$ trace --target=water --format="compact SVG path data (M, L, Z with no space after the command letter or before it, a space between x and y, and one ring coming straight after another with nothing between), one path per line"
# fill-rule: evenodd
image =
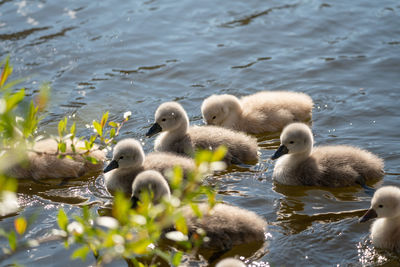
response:
M109 109L111 119L121 118L124 111L132 110L132 118L123 129L121 136L142 139L147 152L152 150L153 140L143 136L153 120L153 113L160 103L177 99L188 112L192 124L201 124L200 106L203 99L213 93L229 93L241 96L264 90L288 90L308 93L314 99L313 128L316 144L352 144L369 150L384 158L386 174L383 181L375 185L400 185L399 144L400 112L400 4L396 1L260 1L192 1L62 1L25 1L3 0L0 4L0 59L10 54L14 69L13 78L30 77L23 83L29 95L35 95L41 82L48 81L52 84L52 100L40 128L41 133L56 133L57 122L61 117L74 115L82 136L91 132L83 126ZM259 165L246 169L238 169L207 181L217 187L224 201L256 212L270 223L268 231L268 249L259 255L246 248L239 251L248 261L258 265L291 266L398 264L399 259L396 255L373 249L368 236L369 223L358 224L358 219L369 206L370 197L360 188L331 189L281 186L273 183L271 176L273 165L268 159L279 143L277 135L260 137L261 156ZM65 185L42 186L30 183L21 185L18 196L22 208L19 214L28 217L38 212L36 223L28 230L27 239L45 236L56 227L56 214L61 206L70 216L80 212L79 204L87 201L106 200L101 176L69 182ZM53 241L2 260L2 266L16 262L30 266L71 266L71 250L65 250L62 243ZM2 219L1 227L12 228L15 215ZM85 266L95 263L90 257L86 262L74 261L75 266ZM123 260L115 264L125 266Z

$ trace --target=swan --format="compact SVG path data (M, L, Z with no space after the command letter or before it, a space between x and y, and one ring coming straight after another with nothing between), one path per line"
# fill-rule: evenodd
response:
M105 186L107 190L110 194L114 195L116 191L121 191L128 195L131 195L131 187L136 175L144 170L148 170L152 169L157 170L164 174L175 166L180 166L186 175L195 169L195 163L191 158L180 156L172 153L160 152L149 153L146 157L139 141L132 138L127 138L118 142L114 147L112 160L104 170Z
M209 125L214 125L245 132L252 134L258 134L268 132L277 132L282 130L287 124L298 121L304 122L310 120L312 115L313 102L310 96L304 93L283 91L263 91L251 95L245 96L239 99L235 96L227 94L217 95L212 95L204 100L201 107L201 110L204 121Z
M385 186L378 189L375 193L371 201L371 208L360 218L360 222L365 222L373 218L377 218L373 223L370 229L373 246L380 248L400 252L400 188L393 186Z
M313 137L311 129L305 123L292 123L285 127L280 137L281 145L271 158L278 159L275 165L273 173L273 179L279 183L289 185L308 185L334 187L342 187L355 185L357 183L363 185L368 181L382 177L384 164L382 159L368 151L356 147L344 145L313 147Z
M90 162L81 155L76 155L73 159L65 157L59 158L57 154L58 148L58 144L56 140L48 138L36 142L31 151L27 151L26 158L21 162L12 166L5 171L6 175L19 179L32 179L37 180L55 178L77 178L101 170L106 154L95 145L92 150L87 156L95 158L98 162L94 164ZM74 140L74 143L77 153L86 151L78 148L80 147L86 147L83 141ZM66 153L72 153L71 140L66 140Z
M200 229L204 230L208 239L202 245L204 248L215 249L226 251L237 245L255 242L263 242L265 239L265 233L267 222L263 219L253 212L237 207L220 203L210 209L208 203L202 203L197 206L203 215L201 219L195 215L191 206L183 206L181 211L186 220L189 236L195 233ZM132 185L132 203L135 208L140 198L140 194L145 190L151 190L153 193L153 202L158 202L163 197L170 199L170 191L168 185L160 174L155 171L145 171L138 175Z
M243 133L237 132L217 126L197 126L189 127L189 119L183 107L178 102L165 102L159 106L155 113L155 122L146 135L150 137L162 131L155 141L154 147L156 151L164 151L193 156L196 149L208 149L213 150L222 145L227 146L227 153L224 160L229 164L235 164L253 162L258 161L258 145L256 139Z

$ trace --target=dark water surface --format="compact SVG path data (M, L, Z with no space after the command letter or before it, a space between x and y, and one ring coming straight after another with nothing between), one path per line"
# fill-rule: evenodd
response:
M147 152L152 150L153 140L143 136L153 120L154 112L160 103L177 99L186 109L193 124L201 124L200 106L203 99L213 93L229 93L240 96L263 90L288 90L308 93L314 100L313 128L316 144L352 144L369 150L384 158L386 175L380 185L400 185L400 137L400 1L316 1L260 1L212 1L208 0L158 1L27 1L1 0L0 5L0 59L10 55L14 68L13 78L30 77L24 84L29 94L34 95L42 81L50 81L53 89L47 118L40 125L40 132L56 133L57 121L64 116L74 116L82 135L89 135L91 131L84 126L109 109L112 119L121 118L123 111L132 110L132 118L123 130L121 136L141 139ZM359 224L358 219L369 206L370 197L360 188L332 189L279 186L271 181L273 163L267 160L279 143L277 135L260 138L261 156L259 164L248 169L241 169L209 179L209 183L218 186L224 201L256 212L270 223L268 231L268 248L260 254L244 249L238 252L255 266L299 266L400 264L398 256L373 249L368 236L369 223ZM38 212L36 223L28 230L27 239L50 235L51 229L57 228L56 217L59 208L63 207L70 216L80 212L79 204L86 201L107 200L103 187L103 176L69 182L66 186L45 186L29 183L21 185L18 196L22 215L26 217ZM1 262L2 266L16 262L29 266L71 266L71 250L65 250L62 242L50 242L27 251L23 251ZM1 227L12 228L15 215L1 220ZM74 266L87 266L95 262L90 257L86 262L74 261ZM123 261L114 264L125 266ZM200 260L195 264L206 264ZM2 239L0 245L7 243Z

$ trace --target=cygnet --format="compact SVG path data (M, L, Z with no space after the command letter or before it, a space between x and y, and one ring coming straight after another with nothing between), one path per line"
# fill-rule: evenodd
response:
M32 179L37 180L55 178L77 178L101 170L106 154L95 145L92 150L88 155L77 155L73 156L73 159L65 157L59 158L57 154L58 148L58 143L53 139L48 138L36 142L30 152L28 150L25 161L12 166L5 171L6 175L19 179ZM77 154L78 153L86 151L78 148L80 147L86 147L82 141L75 140L74 142ZM70 139L66 143L66 153L70 153L72 152ZM98 162L94 164L88 161L84 156L89 156L95 158Z
M160 105L156 111L155 116L155 122L146 135L149 137L161 132L155 141L154 147L156 151L174 152L180 154L192 156L197 149L208 149L213 150L222 145L226 146L227 150L225 160L228 164L255 163L258 159L258 147L256 139L243 133L215 126L199 126L189 127L189 120L185 111L181 105L176 102L167 102Z
M373 218L377 218L373 223L370 230L373 245L378 248L386 249L397 252L400 252L400 188L393 186L385 186L378 189L375 193L371 201L371 207L360 220L360 222L365 222Z
M188 229L190 235L197 233L199 229L204 230L209 240L203 243L203 247L216 250L226 251L237 245L255 242L263 242L265 239L265 233L267 222L253 212L237 207L224 204L217 204L210 210L207 203L201 203L199 209L203 215L200 219L194 213L191 206L184 206L181 210L185 218ZM142 172L137 178L132 185L132 196L133 206L136 206L136 202L140 199L140 193L147 189L153 191L153 201L157 202L163 197L170 198L170 193L168 185L162 177L155 172Z
M252 134L258 134L268 132L276 132L280 131L288 124L294 122L301 122L310 121L312 114L313 102L310 96L306 94L297 92L277 91L263 91L252 95L245 96L239 99L235 96L227 94L219 95L212 95L204 100L202 104L201 109L204 121L209 125L214 125L245 132Z
M280 137L281 145L271 158L278 159L275 165L273 173L273 179L279 183L287 185L302 185L317 186L338 187L353 186L356 184L360 184L364 186L366 182L380 178L384 175L383 169L384 165L383 160L370 152L356 147L343 145L313 147L313 136L310 128L306 125L302 123L292 123L285 127Z
M142 146L137 140L131 138L120 140L113 149L113 156L112 160L104 170L105 184L106 188L110 194L115 195L116 191L120 191L130 196L131 194L132 183L138 173L142 172L144 170L155 170L159 171L165 175L167 171L171 170L175 166L180 166L185 174L186 175L195 169L195 163L191 158L180 156L172 153L160 152L151 153L145 156Z

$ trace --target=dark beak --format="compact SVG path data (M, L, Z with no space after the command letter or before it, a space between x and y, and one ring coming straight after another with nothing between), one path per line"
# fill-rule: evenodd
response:
M137 208L139 200L136 196L132 196L131 199L131 208L133 209Z
M162 130L161 126L157 123L154 123L151 128L150 128L146 134L147 137L150 137L162 131Z
M272 160L274 160L289 152L286 146L285 145L281 145L271 157Z
M360 223L365 222L369 220L377 217L377 214L374 209L369 209L359 220Z
M116 160L112 160L108 165L103 171L105 173L106 173L110 171L119 167L118 162Z

